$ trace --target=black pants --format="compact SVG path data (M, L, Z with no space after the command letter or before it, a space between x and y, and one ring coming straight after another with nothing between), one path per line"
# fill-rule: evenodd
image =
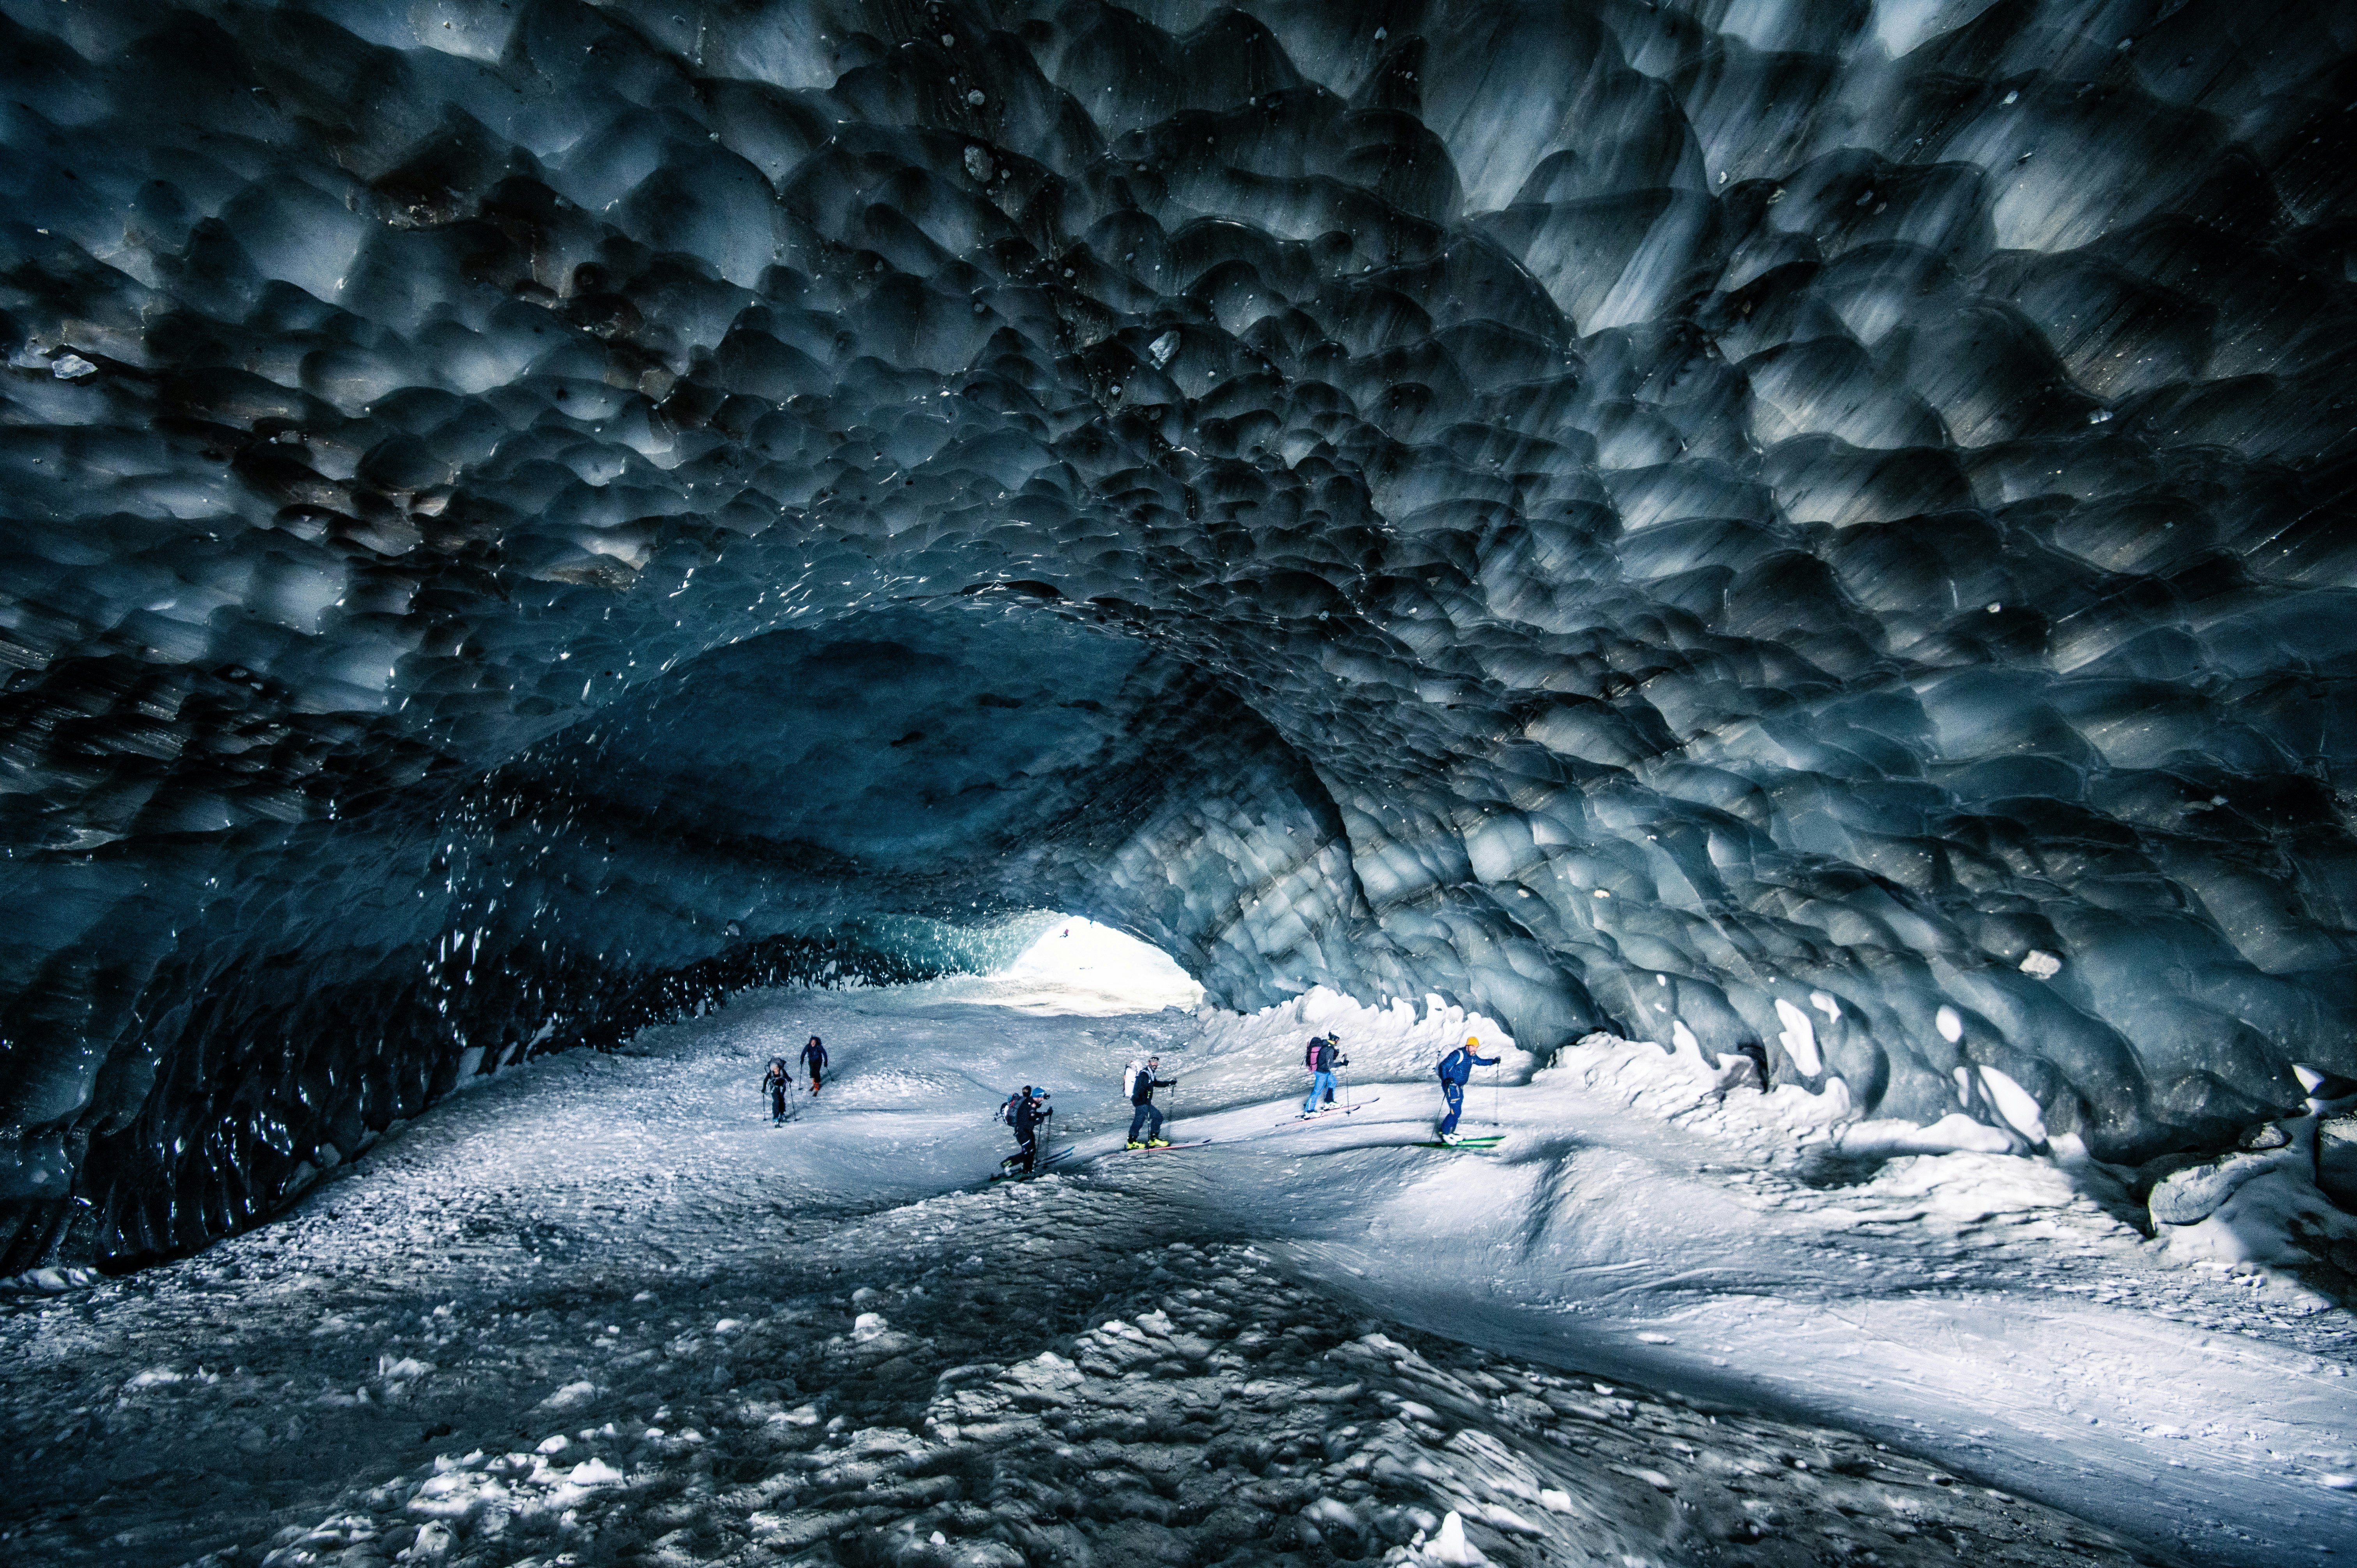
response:
M1022 1170L1028 1172L1034 1170L1037 1155L1037 1128L1028 1132L1019 1132L1016 1133L1018 1148L1018 1163Z
M785 1115L786 1106L786 1090L784 1084L772 1084L771 1094L773 1121L782 1121Z

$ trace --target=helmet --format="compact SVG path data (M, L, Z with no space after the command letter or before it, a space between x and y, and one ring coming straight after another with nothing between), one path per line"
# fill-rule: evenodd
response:
M1478 1036L1469 1036L1465 1041L1465 1045L1469 1047L1479 1046L1479 1041Z

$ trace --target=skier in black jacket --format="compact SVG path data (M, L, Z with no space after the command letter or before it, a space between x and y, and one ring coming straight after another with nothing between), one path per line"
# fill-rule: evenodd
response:
M772 1057L762 1081L763 1087L769 1091L772 1111L773 1125L782 1124L786 1112L786 1096L792 1080L786 1060L781 1057Z
M1008 1108L1008 1118L1018 1145L1018 1156L1016 1162L1027 1173L1034 1170L1037 1157L1039 1132L1053 1111L1044 1101L1044 1094L1036 1094L1032 1086L1026 1085Z
M1151 1104L1154 1089L1176 1087L1178 1079L1164 1080L1157 1078L1158 1056L1150 1056L1131 1079L1131 1102L1135 1108L1126 1145L1128 1149L1168 1146L1168 1141L1160 1136L1164 1118L1160 1111ZM1142 1127L1149 1127L1142 1142L1139 1134Z
M821 1090L823 1071L828 1061L828 1057L819 1036L813 1036L801 1054L801 1061L808 1069L810 1076L810 1092L814 1095Z
M1305 1067L1311 1076L1310 1090L1303 1104L1301 1114L1306 1117L1319 1110L1319 1098L1322 1091L1325 1103L1331 1104L1335 1092L1334 1068L1349 1064L1347 1058L1340 1056L1338 1035L1329 1033L1309 1040L1305 1054Z

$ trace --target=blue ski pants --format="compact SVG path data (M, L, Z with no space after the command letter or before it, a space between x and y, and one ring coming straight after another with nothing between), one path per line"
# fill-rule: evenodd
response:
M1140 1128L1150 1124L1146 1135L1150 1138L1159 1136L1164 1120L1160 1111L1150 1103L1135 1106L1128 1134L1128 1142L1140 1142Z
M1464 1085L1444 1080L1441 1087L1448 1108L1447 1113L1438 1130L1445 1136L1454 1133L1463 1110Z
M1310 1089L1303 1106L1303 1112L1306 1116L1318 1109L1321 1095L1330 1100L1335 1089L1334 1075L1330 1072L1318 1072L1313 1074Z

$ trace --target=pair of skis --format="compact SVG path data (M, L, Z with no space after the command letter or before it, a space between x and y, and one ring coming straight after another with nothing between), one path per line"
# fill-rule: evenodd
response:
M1314 1122L1331 1117L1346 1116L1379 1101L1381 1096L1370 1096L1366 1099L1347 1104L1329 1104L1316 1111L1301 1113L1287 1121L1275 1124L1276 1131Z
M1507 1134L1501 1133L1495 1134L1446 1135L1428 1141L1418 1141L1411 1146L1441 1149L1463 1149L1472 1152L1489 1152L1498 1147Z
M1501 1133L1491 1134L1442 1135L1427 1141L1418 1141L1410 1146L1440 1149L1463 1149L1474 1152L1494 1151L1507 1135ZM1378 1101L1381 1096L1371 1096L1364 1100L1345 1105L1329 1105L1276 1124L1276 1130L1297 1127L1330 1117L1345 1116Z
M1462 1149L1476 1153L1495 1150L1507 1135L1502 1133L1456 1135L1415 1143L1409 1146L1439 1149ZM1333 1118L1345 1117L1381 1100L1378 1095L1347 1104L1329 1105L1275 1124L1272 1130L1283 1131ZM1119 1155L1140 1154L1199 1148L1219 1141L1210 1138L1111 1150L1092 1157L1090 1162ZM1067 1145L1040 1156L1033 1172L1005 1168L991 1181L1015 1179L1043 1173L1072 1155L1073 1146Z
M1017 1156L1001 1162L1001 1169L988 1179L992 1182L1024 1179L1045 1173L1066 1160L1073 1152L1072 1145L1068 1144L1039 1155L1029 1171L1020 1168Z
M1507 1135L1500 1133L1491 1134L1450 1134L1415 1143L1410 1146L1442 1149L1455 1148L1481 1153L1495 1149ZM1318 1122L1329 1117L1345 1116L1378 1101L1381 1096L1370 1096L1366 1099L1346 1105L1329 1105L1277 1124L1275 1130L1283 1130Z

